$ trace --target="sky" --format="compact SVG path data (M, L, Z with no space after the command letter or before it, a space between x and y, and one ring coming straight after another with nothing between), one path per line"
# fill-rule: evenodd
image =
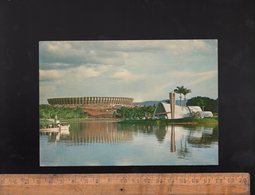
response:
M218 62L217 39L207 39L205 40L145 40L129 41L125 40L121 41L39 41L39 50L40 104L47 103L47 98L52 97L89 97L93 96L114 97L129 97L134 98L134 102L139 102L153 100L161 100L168 99L168 93L172 91L178 86L183 86L190 89L193 92L187 95L187 99L198 96L204 96L216 99L218 96Z

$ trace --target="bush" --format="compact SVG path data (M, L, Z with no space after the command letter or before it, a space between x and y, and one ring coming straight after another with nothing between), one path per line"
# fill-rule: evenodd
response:
M135 107L131 108L123 107L117 110L117 116L118 116L125 119L139 119L148 118L152 118L154 110L155 110L155 106L145 106L141 107Z
M194 97L188 100L186 105L189 106L199 106L205 111L210 111L214 113L217 113L218 111L218 99L215 100L207 97L196 96L198 97Z
M74 108L60 107L56 107L48 105L40 105L39 108L39 113L40 119L46 119L55 118L56 114L59 120L60 119L64 119L81 118L86 118L87 116L88 115L84 112L83 112L82 108Z

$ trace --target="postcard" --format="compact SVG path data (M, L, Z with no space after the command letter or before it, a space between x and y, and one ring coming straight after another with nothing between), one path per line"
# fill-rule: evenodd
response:
M217 39L187 39L183 40L140 40L74 41L39 41L39 71L40 103L39 107L40 125L39 129L40 133L40 166L153 166L164 165L168 166L179 165L218 165L219 158L218 95L218 44Z

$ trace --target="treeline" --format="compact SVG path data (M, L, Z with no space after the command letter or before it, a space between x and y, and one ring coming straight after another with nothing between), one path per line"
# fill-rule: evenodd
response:
M40 105L39 108L39 113L40 119L48 119L55 118L56 114L59 120L60 119L65 119L82 118L86 118L87 116L87 115L82 109L77 107L77 108L58 107L56 107L48 105Z
M194 97L188 100L186 105L189 106L199 106L205 111L210 111L214 113L218 113L218 99L215 100L207 97L196 96L198 97Z
M141 107L135 107L131 108L123 107L117 110L115 114L115 117L126 119L147 119L152 118L155 108L155 106L145 106Z

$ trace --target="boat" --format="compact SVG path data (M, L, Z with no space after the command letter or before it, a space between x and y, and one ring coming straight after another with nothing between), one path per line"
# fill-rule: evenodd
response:
M69 131L70 124L69 124L65 122L60 122L59 119L58 121L56 116L55 120L51 119L45 120L47 121L41 122L44 124L41 124L40 128L40 132L43 133L54 133L67 134L71 133Z
M40 132L43 132L48 133L46 132L53 133L62 133L60 134L68 133L69 135L69 129L70 125L68 124L61 123L56 126L54 125L49 125L43 128L40 128Z

